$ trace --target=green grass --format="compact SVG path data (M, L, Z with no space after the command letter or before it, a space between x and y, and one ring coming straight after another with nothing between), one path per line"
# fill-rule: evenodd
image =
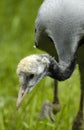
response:
M74 118L75 118L78 108L80 94L80 90L79 88L80 84L79 80L79 76L78 67L75 71L73 75L70 79L65 82L63 82L59 83L59 96L60 102L62 107L60 112L55 116L56 122L57 123L53 123L49 120L44 120L40 122L38 120L40 110L42 105L45 100L50 100L52 103L53 95L53 83L52 79L48 78L43 79L35 88L26 98L21 107L17 112L16 107L16 101L19 88L19 84L18 79L16 75L16 68L19 61L24 57L30 54L37 53L41 53L41 51L39 51L33 48L34 42L34 23L38 8L42 1L43 0L30 0L32 1L27 0L21 1L23 0L10 0L4 1L6 0L1 0L0 3L0 130L53 130L71 130L72 123Z

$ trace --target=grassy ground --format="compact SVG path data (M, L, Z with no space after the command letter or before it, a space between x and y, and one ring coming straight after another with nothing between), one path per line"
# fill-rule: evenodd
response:
M71 130L72 122L77 112L78 108L80 92L79 85L80 87L79 78L79 74L78 69L76 69L73 75L70 79L65 82L63 82L59 83L59 97L62 108L60 112L55 116L56 121L57 122L53 124L50 120L44 120L40 122L38 120L39 112L44 101L48 100L52 101L53 95L53 84L51 79L47 78L41 81L37 86L27 97L23 103L21 108L17 111L15 106L19 87L18 79L16 75L16 69L17 65L21 58L33 53L41 53L41 52L33 48L34 42L34 22L37 12L38 8L42 1L43 0L30 0L32 1L27 0L21 1L23 0L1 0L0 3L0 130L53 130Z

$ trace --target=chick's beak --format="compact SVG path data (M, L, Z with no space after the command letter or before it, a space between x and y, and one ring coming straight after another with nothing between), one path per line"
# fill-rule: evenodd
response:
M25 89L21 87L20 88L18 95L18 96L17 100L16 105L17 110L20 106L23 100L29 91L28 87Z

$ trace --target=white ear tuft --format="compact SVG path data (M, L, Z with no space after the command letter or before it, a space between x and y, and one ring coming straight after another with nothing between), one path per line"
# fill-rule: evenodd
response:
M48 59L45 57L42 58L42 63L45 64L49 65L48 64L50 63Z

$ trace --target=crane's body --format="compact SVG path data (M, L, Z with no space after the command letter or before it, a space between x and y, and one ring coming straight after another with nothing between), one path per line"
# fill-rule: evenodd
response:
M31 91L34 87L43 77L48 76L52 77L53 79L60 80L65 80L70 77L75 68L76 63L77 59L78 61L80 72L81 84L80 105L78 113L75 121L73 126L73 130L82 130L83 118L84 94L84 44L84 0L44 0L38 12L38 14L35 23L35 43L36 47L49 53L48 54L32 55L25 58L19 63L17 70L17 74L18 74L21 86L18 96L17 104L17 108L19 107L26 94ZM56 103L56 91L54 94L54 103ZM77 54L78 52L78 56L77 58ZM55 58L53 58L54 55ZM56 59L57 56L58 59Z
M78 54L78 58L77 59L79 66L81 82L81 92L80 105L79 109L78 114L75 121L73 125L73 130L82 130L81 121L83 125L84 115L83 111L84 103L84 62L84 45L82 46L80 45L84 44L84 0L44 0L38 12L38 13L35 24L35 43L36 47L47 52L51 55L55 57L56 61L57 59L59 63L63 69L65 65L65 71L67 65L69 66L67 70L73 70L69 73L72 73L74 69L73 65L69 65L72 61L74 58L74 56ZM67 76L66 72L63 72L64 78L61 79L66 79L72 75ZM62 71L58 72L62 76L61 72ZM56 75L53 74L55 76L53 76L55 79ZM58 60L57 58L58 56ZM53 67L54 69L54 66Z
M56 57L56 52L60 63L61 60L65 62L69 62L72 58L74 54L75 54L78 47L81 39L84 39L84 0L44 0L44 1L39 10L35 24L35 39L36 47L42 50L46 51L50 54Z

